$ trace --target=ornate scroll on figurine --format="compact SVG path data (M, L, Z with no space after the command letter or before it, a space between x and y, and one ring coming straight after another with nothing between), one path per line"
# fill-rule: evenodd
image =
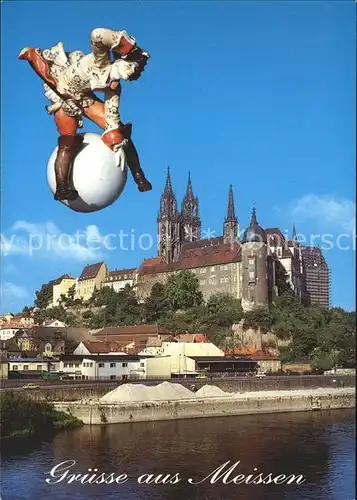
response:
M140 192L148 191L152 189L140 166L139 158L131 138L131 124L125 125L121 122L119 111L121 88L120 80L133 81L139 79L150 56L136 45L136 40L124 31L116 31L104 28L97 28L91 32L91 52L86 55L82 51L65 52L62 41L50 49L43 50L36 48L26 47L19 53L19 59L28 61L39 77L43 80L45 95L52 103L46 107L49 114L53 115L59 133L58 146L53 153L48 164L48 180L55 198L77 211L91 211L98 210L113 203L123 190L126 180L126 166L128 166ZM103 130L102 137L93 134L79 134L77 129L81 129L83 116L97 124ZM95 91L104 91L104 102L96 96Z

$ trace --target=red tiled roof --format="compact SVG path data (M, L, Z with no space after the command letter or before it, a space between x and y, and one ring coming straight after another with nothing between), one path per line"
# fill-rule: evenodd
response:
M208 343L210 342L206 337L204 334L177 334L175 338L181 341L191 343Z
M255 348L242 346L236 346L231 349L228 349L224 350L225 354L225 355L234 356L247 356L249 355L257 352Z
M105 262L99 262L99 263L88 265L84 268L79 278L79 281L83 281L83 280L95 278L97 276L100 269L104 263Z
M271 353L260 350L256 350L254 347L237 346L232 349L227 349L225 352L226 355L233 356L243 356L252 360L260 361L267 360L279 360L279 356Z
M205 239L203 239L191 242L184 243L182 247L182 251L188 250L191 249L196 249L205 247L210 246L222 244L224 241L223 235L218 237Z
M1 329L10 328L20 328L18 329L24 328L25 325L20 323L14 322L0 322L0 327ZM32 324L31 327L39 326L40 325Z
M59 284L64 279L75 279L69 274L64 274L56 279L49 282L49 284L53 286Z
M122 352L122 345L116 342L91 341L84 341L83 343L90 353L94 354L99 353Z
M156 257L152 258L144 259L140 267L146 266L150 266L157 265L163 263L163 258L161 257Z
M248 357L249 358L253 360L259 361L259 360L263 361L264 360L279 360L279 356L261 351L257 351L257 352L253 354L249 354Z
M216 245L211 245L199 248L188 249L182 252L180 258L176 263L168 264L163 264L148 266L139 269L139 275L152 274L184 270L230 263L235 262L239 262L241 259L241 247L239 243L234 243L234 245L221 243Z

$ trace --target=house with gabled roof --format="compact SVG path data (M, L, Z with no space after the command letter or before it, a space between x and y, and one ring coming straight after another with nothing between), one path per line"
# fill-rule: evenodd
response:
M61 299L63 296L67 297L68 293L71 288L76 286L76 279L69 274L65 274L53 282L53 293L52 306L57 306L61 304Z
M96 289L98 290L102 288L103 283L107 276L108 272L106 264L102 262L97 263L85 266L80 276L77 281L76 288L76 298L81 299L85 301L90 299Z
M94 341L83 341L79 343L79 344L73 352L73 355L97 355L120 354L127 354L123 350L122 346L119 342L113 341L106 342L93 340Z

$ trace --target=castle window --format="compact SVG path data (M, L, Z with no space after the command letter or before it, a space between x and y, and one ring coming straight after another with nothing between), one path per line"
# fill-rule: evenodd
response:
M211 272L214 272L215 270L215 266L212 266L211 268Z
M249 263L248 261L249 265L254 265L255 264L255 260L253 259L249 259Z
M249 278L250 280L254 280L255 279L255 275L254 271L252 272L253 271L249 272Z
M224 283L224 279L222 276L220 279L220 283L223 284Z
M279 247L277 249L277 254L278 258L281 258L282 256L282 249L283 248Z

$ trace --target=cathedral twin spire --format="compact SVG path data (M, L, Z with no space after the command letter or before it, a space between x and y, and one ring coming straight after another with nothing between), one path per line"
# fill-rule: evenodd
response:
M193 193L192 184L190 173L189 174L188 182L185 195L181 205L181 212L178 211L177 206L177 201L172 186L170 171L168 166L165 187L161 196L160 211L158 219L158 223L164 220L170 220L174 222L180 221L182 237L183 241L194 241L200 239L200 235L201 223L199 211L199 202L198 197L195 197Z
M160 201L160 209L158 218L159 250L159 255L163 256L166 262L171 262L176 260L180 253L181 248L184 243L200 240L201 236L201 220L199 210L199 201L198 197L194 196L190 172L185 194L181 204L181 211L178 210L176 197L172 186L170 170L168 166L165 185ZM235 212L233 189L231 184L229 188L227 214L224 220L223 242L227 243L231 243L237 239L238 235L238 221Z

